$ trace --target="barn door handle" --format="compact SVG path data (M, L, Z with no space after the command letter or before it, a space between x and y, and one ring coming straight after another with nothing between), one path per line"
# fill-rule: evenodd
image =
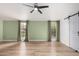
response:
M78 34L79 37L79 31L77 32Z

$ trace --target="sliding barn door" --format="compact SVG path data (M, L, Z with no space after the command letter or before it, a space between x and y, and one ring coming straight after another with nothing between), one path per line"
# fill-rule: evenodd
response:
M70 27L69 25L70 29L70 47L76 50L79 50L79 16L77 15L76 15L70 18Z

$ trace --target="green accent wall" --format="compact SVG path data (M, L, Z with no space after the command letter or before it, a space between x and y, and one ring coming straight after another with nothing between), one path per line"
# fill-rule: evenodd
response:
M0 20L0 41L2 41L3 37L3 22L4 21Z
M29 41L48 41L48 21L29 21L28 24L28 37Z
M3 26L3 40L5 41L9 41L7 40L12 41L17 41L18 33L18 21L4 21Z

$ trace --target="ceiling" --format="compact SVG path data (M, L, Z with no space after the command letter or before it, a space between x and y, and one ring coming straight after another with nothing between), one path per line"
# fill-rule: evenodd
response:
M54 20L52 21L56 20L60 20L63 19L69 15L70 15L79 11L79 4L77 3L37 3L41 6L42 5L49 5L49 8L42 9L40 10L44 13L42 14L38 13L40 12L35 11L32 13L29 12L33 9L27 6L24 6L23 3L0 3L0 20L46 20L44 21L49 20ZM24 4L33 5L33 3L32 3L26 3Z

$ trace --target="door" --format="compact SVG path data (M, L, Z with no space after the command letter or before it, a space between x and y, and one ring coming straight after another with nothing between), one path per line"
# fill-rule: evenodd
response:
M70 18L70 27L69 25L70 29L69 32L70 30L70 47L76 50L79 50L79 34L78 36L79 28L79 19L78 15L76 15Z

